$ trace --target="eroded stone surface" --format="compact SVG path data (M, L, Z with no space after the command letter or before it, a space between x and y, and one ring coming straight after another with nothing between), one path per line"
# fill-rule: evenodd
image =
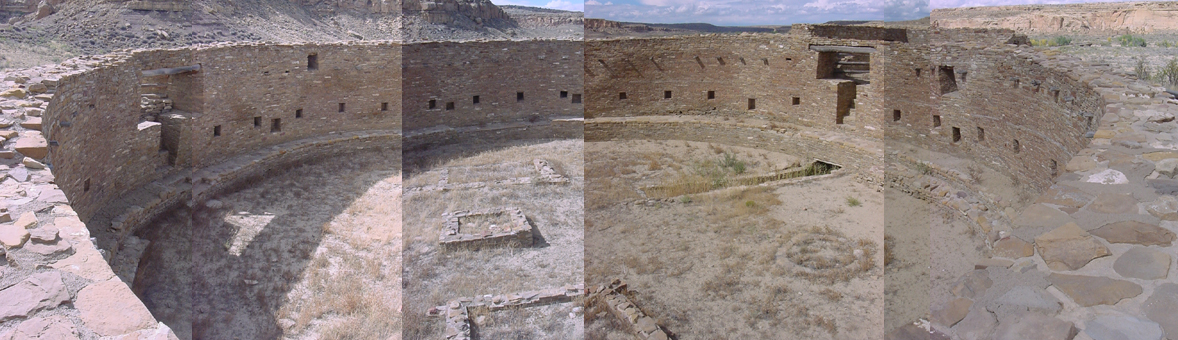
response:
M69 340L76 339L80 339L79 333L77 329L69 318L59 315L44 317L46 318L37 317L21 322L12 333L11 340L52 339ZM8 340L10 339L0 336L0 339Z
M1157 200L1145 204L1144 207L1148 213L1160 219L1173 221L1178 219L1178 200L1171 196L1160 196Z
M1096 196L1095 200L1086 207L1086 210L1098 213L1113 214L1136 212L1136 206L1138 202L1130 193L1103 193Z
M1164 332L1172 338L1174 334L1178 334L1178 284L1172 283L1166 283L1155 288L1154 293L1142 304L1142 309L1145 313L1147 318L1157 323L1163 328Z
M1067 295L1075 302L1081 306L1088 307L1100 304L1114 305L1122 299L1134 297L1142 293L1142 287L1132 282L1102 277L1063 274L1053 273L1047 277L1051 283Z
M1113 268L1115 272L1124 277L1149 280L1162 279L1166 277L1172 260L1171 256L1165 252L1150 248L1144 247L1135 247L1119 257L1114 263Z
M1040 255L1050 268L1054 270L1075 270L1081 268L1093 259L1112 254L1106 247L1074 223L1069 223L1035 238L1035 243Z
M972 300L964 298L958 298L951 301L943 308L933 311L933 322L946 326L951 327L963 319L968 313L973 303Z
M34 312L45 309L51 309L70 300L70 295L62 281L61 272L51 271L34 274L18 284L0 291L0 321L28 317Z
M104 281L89 285L81 290L74 305L79 311L79 317L83 322L85 326L103 336L112 336L124 334L147 328L153 327L156 322L150 313L141 303L137 303L138 299L122 281Z
M1161 340L1163 336L1161 327L1156 323L1123 314L1108 314L1098 316L1094 319L1086 323L1086 327L1083 333L1095 340L1121 340L1125 339L1146 340Z
M1029 339L1050 340L1072 340L1078 333L1078 331L1073 323L1061 320L1057 318L1033 312L1022 312L1019 316L1008 321L1000 323L994 334L994 340L1025 340Z
M998 256L1015 259L1026 257L1034 255L1034 247L1032 243L1023 240L1015 236L1011 236L995 242L992 252L994 256Z
M956 296L971 299L975 298L984 294L987 289L992 286L993 282L988 276L987 270L974 270L960 279L951 289L951 293Z
M1154 245L1167 246L1171 245L1176 236L1174 232L1168 230L1157 225L1129 220L1107 224L1097 229L1090 231L1090 234L1100 237L1111 243L1130 243L1144 245Z

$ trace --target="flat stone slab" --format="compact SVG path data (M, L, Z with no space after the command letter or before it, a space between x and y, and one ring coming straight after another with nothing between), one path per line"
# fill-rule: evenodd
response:
M1165 152L1152 152L1143 154L1142 157L1146 159L1151 161L1156 162L1163 160L1163 159L1178 158L1178 152L1163 151Z
M36 311L53 308L70 301L70 295L62 280L61 273L55 271L34 274L17 284L0 291L0 322L16 318L23 318L31 316Z
M14 149L24 155L36 159L42 159L46 157L48 153L48 143L40 132L33 131L35 132L22 133L20 139L14 144Z
M1071 210L1073 212L1092 201L1093 196L1074 187L1057 184L1051 187L1042 194L1036 203L1046 203L1061 206L1061 210Z
M1113 214L1136 212L1138 200L1129 193L1102 193L1096 196L1095 200L1088 205L1085 209L1086 210L1098 213Z
M58 315L46 317L45 318L37 317L27 320L19 324L13 332L11 340L42 339L52 339L69 340L80 339L79 332L70 319L64 316ZM8 339L1 336L0 337L6 340Z
M120 281L104 281L92 284L82 289L77 295L77 299L74 304L79 312L79 317L87 327L102 336L113 336L125 334L155 326L156 322L150 313L134 294L127 285Z
M1176 237L1175 233L1169 230L1153 224L1129 220L1131 221L1125 221L1110 223L1096 229L1089 231L1090 234L1100 237L1111 243L1129 243L1143 245L1147 245L1170 246Z
M1061 320L1057 318L1033 312L1022 312L1016 317L1008 321L1000 323L994 335L994 340L1026 340L1030 339L1045 340L1071 340L1079 333L1073 323Z
M963 319L968 313L973 303L972 300L965 298L956 298L945 305L943 308L933 311L932 316L932 321L940 325L951 327Z
M30 238L30 234L25 228L18 226L9 224L0 225L0 244L7 248L15 248L20 247Z
M1166 334L1178 334L1178 284L1171 283L1167 283L1156 287L1152 295L1142 304L1142 309L1145 313L1146 317L1160 325Z
M1082 267L1095 258L1111 255L1110 250L1074 223L1068 223L1062 226L1035 238L1035 243L1040 255L1051 270L1075 270Z
M1171 196L1160 196L1157 200L1145 204L1144 207L1149 214L1163 220L1168 220L1173 221L1178 220L1178 200Z
M1094 340L1122 340L1126 339L1143 340L1162 340L1163 336L1162 328L1157 323L1118 313L1114 315L1107 314L1098 316L1093 320L1086 322L1086 328L1083 332Z
M998 322L994 314L985 310L984 308L974 308L966 317L954 326L954 330L957 336L963 340L987 340L991 339Z
M1163 279L1167 277L1172 258L1168 253L1154 249L1145 247L1135 247L1119 257L1114 263L1113 268L1119 275L1128 278L1135 278L1147 280Z
M992 254L997 256L1015 259L1026 257L1034 255L1034 245L1015 236L1011 236L1006 238L1001 239L994 243Z
M1018 227L1043 227L1054 228L1074 220L1066 213L1057 209L1041 204L1033 204L1023 211L1013 222Z
M1138 296L1143 292L1142 287L1132 282L1102 277L1075 275L1053 273L1048 276L1049 281L1078 304L1085 307L1089 307L1101 304L1113 305L1123 299Z
M1017 315L1018 312L1031 311L1051 315L1058 313L1062 306L1059 300L1046 291L1037 287L1029 286L1015 286L1010 289L997 298L991 301L986 307L987 310L1003 316L1012 315Z
M989 278L987 270L975 270L961 277L955 285L951 288L951 292L954 296L972 299L984 295L986 290L993 285L993 281Z
M1108 185L1125 184L1129 183L1128 178L1122 172L1111 169L1107 169L1087 177L1084 181L1090 183L1103 184Z

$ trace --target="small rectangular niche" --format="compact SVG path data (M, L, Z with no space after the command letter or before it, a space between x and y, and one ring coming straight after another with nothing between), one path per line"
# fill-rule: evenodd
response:
M985 139L985 133L984 128L980 127L977 127L977 138L979 142L984 141Z
M941 117L938 115L933 115L932 117L933 127L940 127L941 125Z
M1016 139L1014 139L1012 145L1013 150L1015 153L1019 153L1021 150L1021 146L1018 140Z
M940 91L942 95L953 92L958 90L957 84L952 66L940 66L939 69L938 79Z
M472 97L472 103L475 104L479 104L480 102L480 96L476 95Z
M800 105L800 97L792 97L792 105Z
M280 118L273 118L272 121L270 133L276 133L281 132L281 122Z
M455 103L453 102L447 102L446 105L446 110L454 110L455 108Z
M253 124L256 128L261 126L261 117L259 116L257 116L253 118Z
M580 94L573 94L572 97L572 103L577 104L581 103L582 101L582 95Z
M715 91L707 91L707 99L712 100L710 99L715 99Z
M900 122L902 113L901 110L896 109L898 110L893 110L893 113L892 118L893 122Z
M748 101L748 110L754 110L756 106L756 103L754 98L749 98Z
M88 192L90 189L90 180L89 178L85 180L83 184L83 190L84 192Z
M524 99L524 92L517 92L516 94L516 98L517 102L525 100Z
M297 109L295 113L295 118L302 118L303 116L303 110L301 109Z
M221 125L215 125L213 131L213 135L214 137L221 136Z
M721 66L726 65L726 63L722 57L716 57L716 58L718 62Z
M960 141L961 139L961 132L959 127L952 127L952 141L955 143Z
M317 70L318 68L318 63L317 54L312 53L314 54L309 54L307 58L307 70L311 71L313 70Z
M382 102L381 105L381 111L388 111L388 102Z
M567 92L569 91L560 91L560 93L559 97L562 98L567 98L569 93Z
M1054 160L1050 160L1050 164L1051 176L1053 177L1058 175L1058 165L1057 161L1053 159Z
M618 99L620 100L624 100L627 99L627 93L625 92L620 92L618 95Z
M763 65L767 66L769 65L769 61L768 58L762 58L761 60L763 63Z
M432 99L428 101L428 109L436 109L437 105L437 101L433 99Z
M664 91L664 99L671 99L672 97L672 91L667 90L669 91Z
M338 106L338 112L342 113L345 112L346 108L346 104L344 103L339 103Z
M914 71L915 71L915 75L917 78L921 77L922 71L923 70L919 68L915 68Z

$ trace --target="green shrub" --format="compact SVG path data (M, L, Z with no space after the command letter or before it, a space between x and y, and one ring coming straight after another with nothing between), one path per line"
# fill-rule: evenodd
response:
M1117 38L1122 47L1146 47L1147 45L1146 41L1141 37L1136 37L1129 34L1121 36Z
M728 168L732 170L735 174L739 175L744 173L746 169L746 165L744 161L738 160L735 154L731 153L724 153L723 158L720 163L721 167Z
M1142 57L1136 57L1136 63L1134 71L1138 78L1142 80L1146 80L1150 79L1150 73L1148 65L1146 64L1146 60Z
M1166 65L1159 70L1155 78L1157 80L1165 84L1172 86L1178 86L1178 56L1169 61Z

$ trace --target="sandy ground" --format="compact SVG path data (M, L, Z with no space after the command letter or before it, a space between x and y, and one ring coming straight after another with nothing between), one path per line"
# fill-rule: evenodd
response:
M152 241L141 259L133 289L157 318L170 326L183 339L281 338L314 339L367 338L400 339L401 227L401 181L399 152L395 150L369 150L278 171L243 188L196 206L195 210L181 209L165 216L137 236Z
M577 139L486 147L480 154L454 148L433 150L430 154L406 155L406 163L416 164L406 178L405 215L405 283L404 287L405 335L406 339L436 339L441 337L445 320L425 316L428 309L458 298L490 294L504 294L583 283L583 216L584 207L583 142ZM491 248L444 251L438 245L438 236L444 220L441 214L454 211L507 207L520 207L534 229L534 246L524 248ZM583 337L583 320L580 315L568 316L580 305L575 301L513 311L495 312L475 320L474 328L479 339L575 339ZM522 175L538 176L531 161L540 157L550 162L556 171L571 180L566 184L529 183L516 185L490 185L481 188L440 191L413 191L414 188L437 184L445 171L450 185L503 180Z
M637 303L680 339L861 339L882 338L883 302L882 254L884 194L845 176L787 185L780 184L729 188L667 201L634 200L638 194L625 194L644 181L667 175L661 168L690 169L730 151L751 163L780 164L768 160L791 160L792 156L701 143L686 144L678 141L587 142L588 178L586 225L586 283L603 284L615 278L624 279L637 294ZM627 337L608 316L587 315L587 339L622 339ZM794 262L808 238L812 240L811 255L832 260L813 271ZM860 250L871 260L865 268L839 261ZM656 159L662 166L651 171L649 159Z

